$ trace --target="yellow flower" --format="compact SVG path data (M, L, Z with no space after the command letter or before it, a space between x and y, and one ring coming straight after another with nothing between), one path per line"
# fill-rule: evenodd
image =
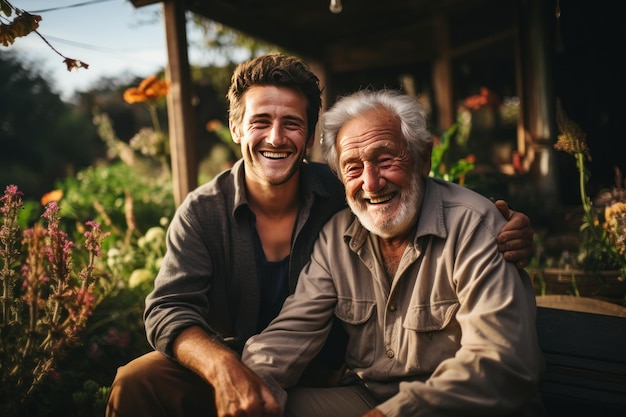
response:
M154 75L152 75L143 80L138 87L134 87L127 89L124 93L123 97L126 102L130 104L140 102L153 101L166 96L169 91L169 83L166 81L160 80Z
M564 151L573 155L578 154L583 154L590 162L591 158L589 149L586 142L586 135L577 123L569 119L562 107L560 100L557 100L557 124L561 133L557 138L557 142L554 146L554 149Z
M622 202L617 202L613 204L605 207L605 218L608 223L613 217L615 217L620 216L622 212L626 212L626 203Z

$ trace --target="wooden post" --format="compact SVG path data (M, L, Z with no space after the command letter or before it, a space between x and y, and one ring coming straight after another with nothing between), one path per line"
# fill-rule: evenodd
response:
M198 166L195 150L196 143L195 132L195 110L192 105L191 73L188 58L185 13L185 2L173 0L166 0L163 4L163 10L168 57L168 64L166 75L170 83L170 91L167 102L173 186L175 205L179 206L187 194L197 186L198 180Z
M435 26L434 35L436 38L439 53L433 64L433 74L432 78L438 114L437 127L442 130L448 129L454 123L456 111L453 98L453 85L451 63L451 56L449 34L449 29L447 20L443 15L439 14L434 18Z
M558 190L558 167L553 144L557 134L555 130L555 104L554 87L550 71L551 61L547 40L547 16L542 0L530 0L528 1L518 1L519 31L518 39L521 65L519 73L522 78L521 85L525 87L521 92L523 111L525 135L523 139L529 142L526 149L526 158L531 158L530 172L537 201L541 201L543 210L548 211L552 210L561 202Z

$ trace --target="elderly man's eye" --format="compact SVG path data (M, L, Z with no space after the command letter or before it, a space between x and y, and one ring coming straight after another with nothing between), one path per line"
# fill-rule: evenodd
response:
M395 159L391 157L383 157L378 160L377 163L378 164L380 168L386 168L390 167L393 163Z
M344 172L347 177L351 177L358 176L362 170L362 166L358 165L349 165L345 167L344 168Z

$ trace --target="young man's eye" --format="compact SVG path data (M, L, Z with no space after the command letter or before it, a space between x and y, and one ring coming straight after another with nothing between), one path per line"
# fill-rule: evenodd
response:
M303 125L301 122L295 121L286 121L284 124L284 126L290 129L299 129L303 127Z

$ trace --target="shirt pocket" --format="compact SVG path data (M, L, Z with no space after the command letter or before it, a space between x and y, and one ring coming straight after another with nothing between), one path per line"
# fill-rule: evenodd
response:
M346 362L349 367L354 368L366 367L371 365L374 360L376 348L376 315L374 314L376 305L375 301L365 300L357 300L343 297L339 297L335 309L335 314L343 323L349 336L349 340L346 353Z
M453 357L460 347L461 329L455 317L459 307L457 300L436 303L410 307L403 322L405 333L404 347L406 348L407 366L410 371L431 372L444 360Z

